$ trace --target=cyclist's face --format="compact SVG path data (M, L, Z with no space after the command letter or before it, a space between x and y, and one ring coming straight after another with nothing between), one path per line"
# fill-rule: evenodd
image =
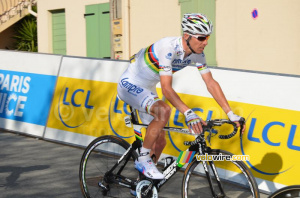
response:
M190 41L190 44L193 50L197 53L202 53L204 49L208 43L208 36L205 40L196 38L197 37L207 37L204 35L193 35ZM201 41L202 40L204 41Z

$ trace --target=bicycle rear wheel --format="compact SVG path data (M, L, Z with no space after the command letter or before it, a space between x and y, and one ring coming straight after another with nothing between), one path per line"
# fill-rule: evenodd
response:
M129 187L122 186L113 182L116 178L117 173L122 165L123 165L125 160L123 160L113 172L113 174L109 177L104 175L117 163L120 158L130 146L126 141L118 137L112 136L103 136L96 139L88 145L83 154L80 165L80 169L79 173L81 190L85 198L112 197L130 197L130 191ZM127 164L124 168L121 173L122 176L135 180L138 178L139 173L135 170L133 162L137 159L138 155L134 150L131 154L131 157Z
M268 198L300 198L300 185L291 185L293 186L288 186L278 190L271 194Z
M225 197L234 198L238 197L249 198L259 198L259 193L256 181L252 174L246 165L241 161L218 161L208 162L207 160L208 170L209 174L212 180L213 191L214 191L217 197ZM202 161L197 161L195 158L187 167L185 171L182 186L182 197L186 198L188 197L207 198L212 198L212 190L210 186L206 175L203 166ZM232 156L232 154L226 151L220 150L213 150L207 155L228 155ZM215 166L222 188L220 188L217 180L213 173L213 164Z

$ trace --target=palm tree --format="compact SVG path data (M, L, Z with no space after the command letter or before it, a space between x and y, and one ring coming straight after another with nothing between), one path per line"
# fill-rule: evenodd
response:
M31 15L27 16L18 23L15 30L16 31L16 35L12 37L16 40L15 44L15 48L18 50L23 51L37 52L38 51L37 38L37 21L35 17Z

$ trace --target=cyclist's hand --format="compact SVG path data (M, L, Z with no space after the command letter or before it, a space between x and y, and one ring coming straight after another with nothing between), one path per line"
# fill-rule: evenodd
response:
M192 133L194 133L198 134L202 133L203 129L202 128L202 124L205 125L206 125L206 122L204 121L196 114L190 109L185 112L184 113L188 127L189 127L189 131Z
M244 120L244 118L239 116L235 114L231 111L228 113L227 112L228 117L230 120L231 121L236 123L238 127L242 127L242 132L243 134L246 128L245 123L245 121L243 125L244 126L240 126L240 121Z

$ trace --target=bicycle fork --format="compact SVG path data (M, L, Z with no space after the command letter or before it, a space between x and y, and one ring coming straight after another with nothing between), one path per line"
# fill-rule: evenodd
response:
M212 194L214 198L225 197L226 197L225 193L223 189L223 187L220 180L216 167L213 161L205 162L207 161L202 161L202 162L206 176L208 180ZM218 195L216 194L214 189L212 179L208 169L208 162L214 175L217 181L218 186L221 193L221 196L220 194ZM204 154L202 150L202 145L199 146L199 151L200 155L202 155Z

